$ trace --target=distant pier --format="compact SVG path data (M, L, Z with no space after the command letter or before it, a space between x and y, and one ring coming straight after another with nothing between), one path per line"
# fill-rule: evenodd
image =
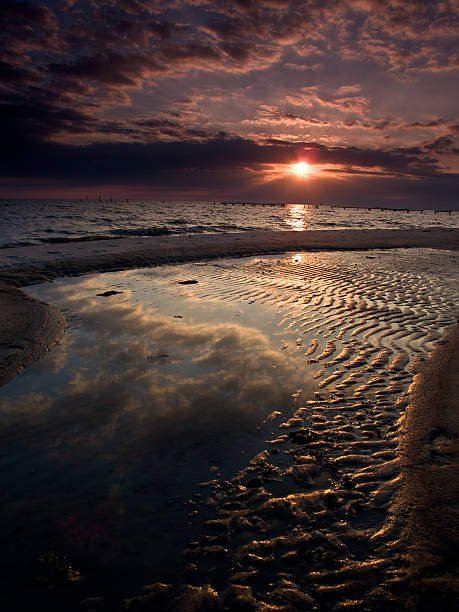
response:
M290 202L265 202L243 201L222 201L204 202L203 200L202 204L230 206L255 207L280 207L293 206L306 208L309 207L317 209L322 208L330 210L357 210L370 212L374 211L398 213L418 213L422 214L426 211L434 212L434 214L441 213L446 213L450 215L454 212L459 212L459 210L453 209L434 209L432 208L418 209L403 207L395 207L344 205L329 203L316 203L310 202L306 203ZM92 200L100 203L107 202L113 203L118 200L111 198L104 199L100 195ZM87 195L79 199L80 202L89 202ZM192 205L194 201L185 201L184 204ZM128 204L130 199L123 198L118 201L124 200ZM196 205L202 202L195 201ZM157 202L153 198L151 202ZM162 204L167 203L163 199Z

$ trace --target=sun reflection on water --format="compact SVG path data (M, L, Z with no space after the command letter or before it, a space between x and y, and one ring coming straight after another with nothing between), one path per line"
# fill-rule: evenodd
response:
M308 223L311 216L311 207L308 205L290 204L285 207L286 213L285 222L292 230L297 231L302 231L307 229Z

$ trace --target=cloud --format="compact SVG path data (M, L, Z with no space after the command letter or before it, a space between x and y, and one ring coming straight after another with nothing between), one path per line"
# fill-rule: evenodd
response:
M453 174L452 159L457 146L454 80L449 75L459 66L453 27L458 14L456 3L447 1L437 3L391 0L300 1L174 0L165 4L157 0L79 0L45 4L7 0L0 8L5 27L1 31L0 79L2 135L12 143L2 169L5 181L19 180L113 182L109 167L117 168L119 181L157 185L159 168L167 185L185 187L204 189L206 176L211 193L219 181L224 186L230 170L239 178L258 173L262 179L267 165L292 163L300 146L307 146L315 164L330 164L349 174L366 171L399 174L409 177Z

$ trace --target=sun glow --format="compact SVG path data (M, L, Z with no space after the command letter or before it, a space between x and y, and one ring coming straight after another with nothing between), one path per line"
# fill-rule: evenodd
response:
M304 177L308 172L309 167L307 163L303 161L295 164L293 164L293 172L299 177Z

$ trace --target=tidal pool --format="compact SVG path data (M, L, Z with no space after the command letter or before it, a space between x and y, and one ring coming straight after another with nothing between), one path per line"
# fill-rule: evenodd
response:
M203 535L205 521L215 518L219 500L208 496L204 482L230 483L235 477L242 488L260 472L243 472L255 456L266 458L275 447L270 465L277 478L265 478L265 493L274 500L305 487L320 493L338 487L335 475L347 465L346 478L369 488L360 472L375 463L394 461L398 418L412 376L410 362L425 355L444 329L453 322L457 280L437 274L451 255L444 253L440 262L428 249L416 254L401 250L395 252L298 254L194 264L102 274L60 280L27 288L28 293L63 310L70 324L60 345L0 391L3 549L2 580L7 600L39 602L46 610L70 608L85 597L101 595L116 603L152 581L181 581L189 560L181 555L188 543ZM313 443L316 451L299 460L292 450L278 452L283 443ZM381 529L385 514L378 506L373 523L362 521L362 530ZM70 571L51 569L50 554ZM318 448L331 456L317 468ZM371 481L379 491L382 479Z

